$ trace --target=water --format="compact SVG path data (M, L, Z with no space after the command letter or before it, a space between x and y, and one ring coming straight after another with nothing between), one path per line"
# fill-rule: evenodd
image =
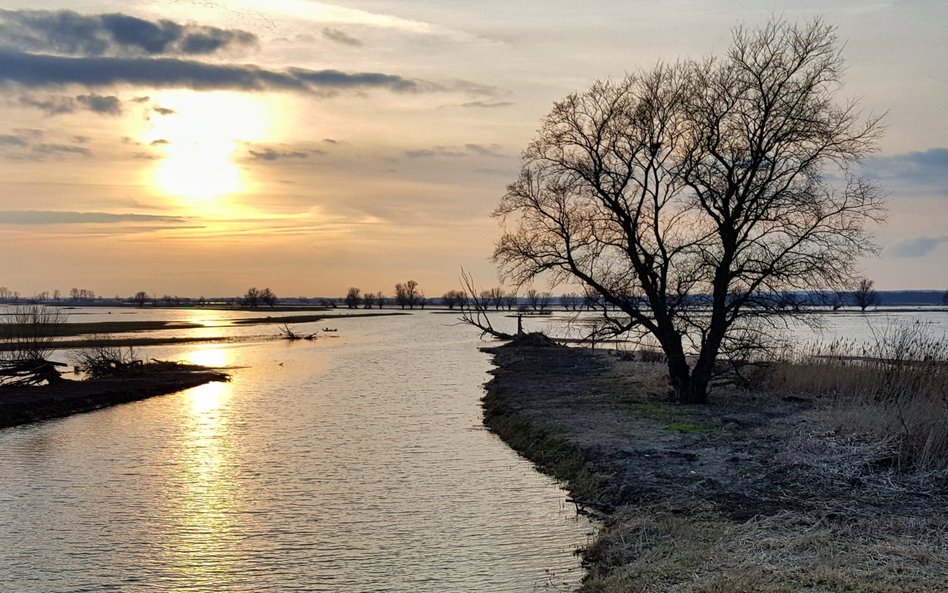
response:
M582 574L572 550L586 543L591 525L576 517L562 490L482 428L479 401L490 364L470 328L451 327L453 317L424 313L419 315L331 321L339 338L294 342L268 340L141 349L144 357L181 358L207 364L236 366L232 381L44 423L0 431L0 590L17 592L142 591L391 591L436 592L569 590ZM255 334L276 334L274 326L255 326ZM295 327L304 334L328 323ZM167 312L138 312L167 319ZM249 335L249 328L220 329Z

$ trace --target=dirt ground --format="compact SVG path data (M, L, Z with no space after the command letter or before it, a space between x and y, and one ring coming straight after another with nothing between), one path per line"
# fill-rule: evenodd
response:
M834 432L822 412L830 401L735 391L714 391L710 406L679 406L671 401L661 364L638 362L613 352L564 347L529 341L491 349L497 366L484 398L485 424L542 469L563 480L580 508L600 516L605 522L598 539L584 552L588 573L581 592L878 592L948 591L948 480L945 473L899 473L886 447Z

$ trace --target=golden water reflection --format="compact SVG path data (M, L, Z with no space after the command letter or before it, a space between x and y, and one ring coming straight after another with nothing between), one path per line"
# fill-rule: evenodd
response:
M240 558L240 537L242 518L239 493L234 473L240 462L231 415L230 401L233 396L232 384L223 382L212 382L189 390L183 394L186 404L182 409L181 422L174 449L174 474L169 482L167 506L172 537L165 546L169 560L189 586L202 585L211 586L229 572ZM192 351L185 358L189 362L210 366L226 366L229 359L227 349L211 348Z

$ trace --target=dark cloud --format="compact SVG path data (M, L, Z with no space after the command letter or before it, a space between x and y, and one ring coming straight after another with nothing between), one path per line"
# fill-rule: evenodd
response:
M902 258L919 258L924 257L934 252L940 245L948 243L948 236L940 236L936 237L928 236L918 236L901 240L890 247L887 251L889 255Z
M322 33L323 37L337 43L344 45L355 47L362 46L363 42L358 39L353 37L341 30L327 27L322 29Z
M253 160L266 161L274 161L292 159L307 159L313 153L301 151L279 151L271 149L258 150L248 150L248 154L250 154Z
M122 113L121 101L116 96L104 96L92 94L90 95L82 95L75 97L78 102L89 110L99 114L118 115Z
M28 51L81 56L133 56L182 55L193 56L214 54L227 49L241 49L257 46L258 38L247 31L178 23L169 20L151 21L122 14L84 15L71 11L22 11L0 10L0 38L6 46Z
M72 97L64 96L52 96L40 98L28 95L21 96L18 101L20 105L42 110L48 115L60 115L75 112L79 110L85 110L104 115L120 115L122 111L121 101L118 97L89 94Z
M880 180L883 186L900 189L907 187L948 196L948 148L937 147L926 150L869 159L863 165L866 176Z
M168 140L164 139L157 139L153 141L148 145L153 146L166 145L170 143Z
M172 58L139 59L102 57L78 58L0 51L0 82L11 83L33 88L43 88L74 84L92 88L124 84L147 86L158 88L189 88L199 90L227 89L248 91L259 90L283 90L321 93L372 88L382 88L397 92L415 92L445 90L436 85L414 81L395 75L376 73L347 73L336 70L317 71L295 68L284 71L267 70L253 65L218 65Z
M115 214L96 212L53 211L0 211L0 224L37 225L86 224L111 224L129 222L157 222L184 223L186 219L179 217L152 215L128 214Z
M159 106L155 106L152 110L160 115L171 115L175 113L175 110L168 108L164 108Z

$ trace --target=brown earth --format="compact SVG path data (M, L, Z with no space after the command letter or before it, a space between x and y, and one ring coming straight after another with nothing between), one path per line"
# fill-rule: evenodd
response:
M818 592L885 593L948 590L948 475L944 473L901 473L895 470L887 447L836 433L825 420L828 401L810 397L791 397L734 391L714 392L711 406L680 406L671 402L662 365L636 361L615 352L562 347L534 337L489 350L497 366L484 399L485 424L543 470L564 481L579 509L600 516L605 523L598 539L584 553L588 573L581 592Z

